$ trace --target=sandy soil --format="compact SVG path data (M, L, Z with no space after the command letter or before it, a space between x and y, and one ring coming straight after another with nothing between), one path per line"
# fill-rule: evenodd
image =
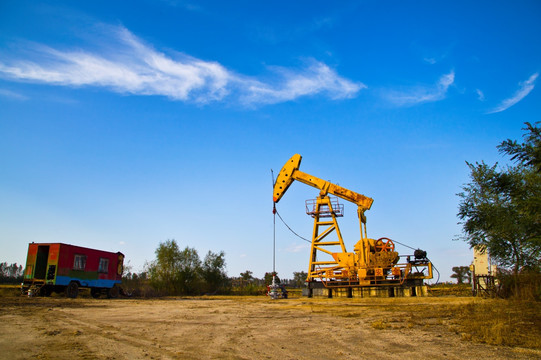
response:
M121 300L7 297L0 300L0 358L11 359L278 359L522 359L541 358L541 352L531 350L491 346L466 340L445 321L427 318L424 324L408 322L408 307L412 301L426 302L432 306L437 299L426 298L408 299L305 299L271 300L265 297L235 297L186 299L172 298L157 300L119 299ZM393 312L385 311L389 306L393 308Z

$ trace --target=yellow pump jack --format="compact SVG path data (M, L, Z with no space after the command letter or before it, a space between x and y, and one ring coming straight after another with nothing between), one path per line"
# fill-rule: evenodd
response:
M424 279L432 279L432 264L426 257L426 252L417 249L413 256L406 256L406 261L401 261L402 257L395 250L395 243L389 238L370 239L367 235L365 211L370 209L373 199L303 172L299 170L302 157L295 153L281 169L274 185L273 194L273 203L278 203L290 186L295 180L321 190L316 200L306 200L306 211L314 220L307 283L321 282L324 287L356 287L386 285L402 285L409 282L419 284ZM357 213L359 220L360 240L354 245L353 252L347 252L336 218L343 216L343 204L339 203L338 198L348 201L357 205ZM329 234L336 233L336 240L328 239ZM332 199L329 194L338 197Z

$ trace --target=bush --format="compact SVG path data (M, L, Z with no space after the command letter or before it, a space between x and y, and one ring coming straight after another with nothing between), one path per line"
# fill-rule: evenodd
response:
M516 276L515 276L510 273L503 272L499 274L497 278L499 283L498 292L498 296L505 298L510 298L524 300L530 300L541 301L541 273L534 271L525 271Z
M258 295L265 295L266 293L266 287L251 283L244 286L242 286L232 287L230 293L233 295L251 296Z

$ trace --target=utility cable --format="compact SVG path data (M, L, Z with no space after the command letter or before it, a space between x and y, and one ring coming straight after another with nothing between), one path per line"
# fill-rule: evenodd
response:
M295 235L301 239L307 242L312 243L312 241L307 239L303 237L298 234L293 230L291 228L283 219L278 212L276 208L276 203L273 202L273 208L274 220L276 215L278 215L278 216L285 226ZM274 178L273 170L271 168L271 173L273 188L274 188L275 181Z
M305 241L311 243L311 241L299 235L293 230L291 228L283 219L278 212L274 206L274 210L280 219L287 228L295 235ZM397 241L393 239L393 242L408 248L414 250L414 251L419 249L414 248L403 243Z
M307 242L311 243L313 242L303 237L298 234L293 230L288 225L283 219L280 215L276 209L276 213L285 226L295 235L301 239Z
M416 251L414 250L419 250L412 247L397 241L393 239L393 241L392 239L393 243L396 243L403 246L413 250Z
M432 268L437 272L438 276L436 283L433 285L437 285L439 283L440 277L440 272L438 270L431 261L427 258L428 261L432 263ZM416 249L405 244L399 242L395 240L393 240L393 242L399 244L415 251Z
M428 259L432 264L433 269L437 272L438 276L436 283L433 285L437 285L439 283L440 277L440 272L438 270L430 260Z

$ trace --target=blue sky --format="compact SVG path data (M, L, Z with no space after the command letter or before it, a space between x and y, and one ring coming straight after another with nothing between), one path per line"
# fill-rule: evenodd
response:
M505 162L495 147L506 138L521 139L523 123L539 121L541 96L537 87L540 68L541 5L536 1L505 2L501 1L351 2L300 1L296 2L140 1L40 2L4 0L0 8L0 261L24 263L28 242L62 242L124 253L135 270L142 270L160 242L175 238L181 247L192 246L200 253L225 251L229 276L251 269L258 278L272 269L273 224L270 168L277 172L295 152L303 156L301 170L374 198L374 204L367 214L369 237L388 237L427 251L446 281L453 266L470 264L472 255L466 243L452 240L461 232L456 217L459 187L469 179L465 161ZM293 235L277 219L276 236L276 269L281 277L291 277L293 272L308 270L308 244ZM313 220L304 213L304 200L316 197L318 190L294 183L278 205L278 211L295 231L310 239ZM346 204L346 215L340 223L349 251L359 238L355 207Z

